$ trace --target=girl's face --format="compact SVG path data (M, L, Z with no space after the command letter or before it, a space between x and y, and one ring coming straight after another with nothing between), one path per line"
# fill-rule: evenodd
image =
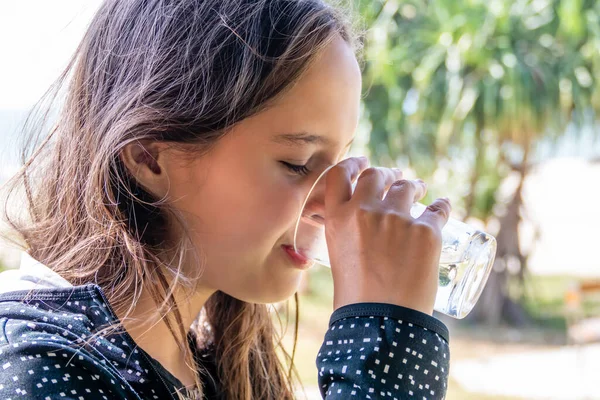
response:
M210 152L191 162L182 162L177 150L169 149L161 164L166 170L169 180L168 196L175 208L182 212L189 226L193 241L202 257L204 268L201 278L201 287L211 290L220 290L243 301L258 303L274 302L286 299L296 291L303 271L292 260L282 246L292 245L296 219L301 205L313 182L326 167L341 161L348 149L358 123L361 86L361 74L352 49L339 37L328 46L297 84L269 108L261 113L242 121L220 140ZM287 164L306 165L306 169L292 170ZM201 267L196 260L188 265Z

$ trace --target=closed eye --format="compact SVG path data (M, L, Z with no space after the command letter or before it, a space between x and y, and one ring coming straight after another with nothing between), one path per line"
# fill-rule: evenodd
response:
M282 161L280 161L287 169L298 175L307 176L310 172L306 165L298 165L289 163Z

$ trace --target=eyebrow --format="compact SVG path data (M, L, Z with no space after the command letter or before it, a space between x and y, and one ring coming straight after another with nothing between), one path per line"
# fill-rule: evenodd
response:
M289 133L279 134L273 137L272 141L276 143L286 145L292 147L297 147L302 145L311 144L327 145L331 144L331 140L323 136L313 134L306 132L299 132L297 133ZM346 148L350 146L353 142L354 138L344 147Z

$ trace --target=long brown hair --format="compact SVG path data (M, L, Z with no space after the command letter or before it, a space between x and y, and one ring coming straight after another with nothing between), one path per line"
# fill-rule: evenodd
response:
M185 228L185 221L173 211L165 199L156 199L136 183L118 157L125 145L142 140L166 141L198 155L222 138L234 124L261 111L293 85L325 46L339 35L358 51L360 43L353 34L345 12L317 0L106 0L98 10L66 70L31 115L24 130L32 133L23 152L23 168L10 182L8 201L23 189L27 216L4 215L32 256L75 285L94 282L104 290L113 308L129 315L144 288L149 291L167 325L194 365L187 345L186 330L173 295L175 287L193 288L197 276L187 276L178 258L164 260L167 221L174 221ZM276 351L282 347L267 305L245 303L218 291L203 308L215 347L219 381L228 399L292 399L294 389L292 375L293 357L287 357L290 368L287 372ZM175 254L189 250L189 239L182 237ZM193 329L199 331L202 324L194 324Z

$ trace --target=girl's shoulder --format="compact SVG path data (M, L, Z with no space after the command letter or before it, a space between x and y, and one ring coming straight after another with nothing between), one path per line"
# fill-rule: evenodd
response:
M0 381L0 398L2 391L26 395L29 390L36 389L35 398L58 397L69 392L76 393L87 399L117 398L130 399L155 398L175 398L145 354L125 332L117 332L107 335L102 334L102 329L118 321L104 298L98 285L91 284L66 288L19 290L0 294Z

